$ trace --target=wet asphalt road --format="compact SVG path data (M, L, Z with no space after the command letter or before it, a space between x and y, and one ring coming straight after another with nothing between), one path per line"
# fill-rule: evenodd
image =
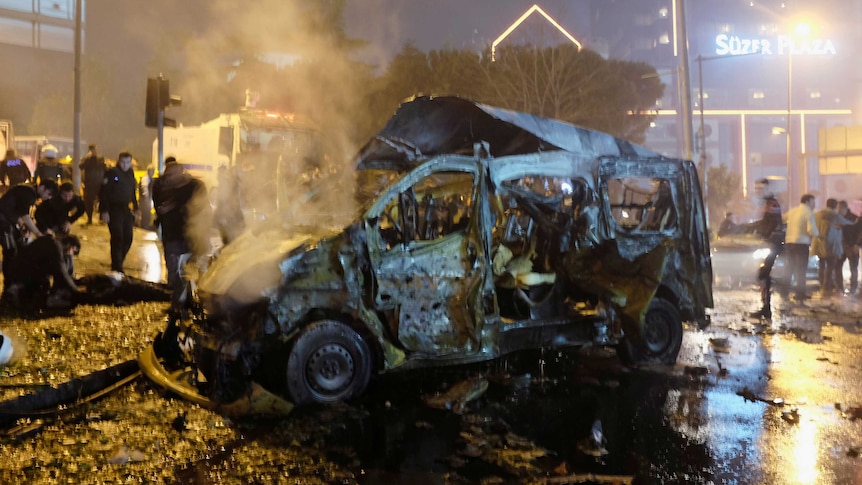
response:
M711 326L703 331L687 327L679 360L675 366L634 369L623 368L612 349L528 352L486 365L389 375L376 379L366 397L348 406L299 410L286 419L273 422L235 422L165 395L142 379L91 407L85 419L58 421L23 439L0 438L0 483L77 483L143 481L177 483L402 483L414 485L452 483L579 483L592 476L593 482L690 483L862 484L862 392L858 383L862 382L862 304L855 298L811 299L803 307L776 298L773 322L747 321L742 315L758 306L755 288L716 292ZM55 384L134 356L161 325L165 304L144 303L123 307L80 307L71 315L31 321L3 317L0 326L27 343L28 356L0 372L7 399L15 384L42 380ZM458 412L428 408L422 399L466 378L486 375L489 390ZM152 281L163 278L160 250L153 234L136 230L136 242L127 262L127 274ZM78 275L108 270L107 228L97 225L74 228L85 244L77 266ZM185 416L186 428L180 432L171 426L177 416Z

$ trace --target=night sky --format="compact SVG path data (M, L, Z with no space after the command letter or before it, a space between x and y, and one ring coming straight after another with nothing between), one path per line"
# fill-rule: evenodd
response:
M358 55L374 64L383 65L409 41L424 51L445 47L481 49L488 45L525 11L537 2L532 0L388 0L348 0L344 21L348 35L368 41L368 46ZM119 63L132 65L146 61L155 42L180 30L206 36L209 29L218 29L221 22L229 22L234 19L221 17L215 0L149 0L87 0L87 20L88 49L94 53L111 51ZM565 0L544 0L538 4L577 38L582 39L588 37L589 21L588 3ZM274 18L290 9L286 7L273 11L266 10L274 3L260 0L251 0L240 4L248 7L247 19L259 14ZM535 13L522 30L539 28L554 30ZM289 1L279 2L287 7Z
M371 41L371 46L365 54L378 55L380 59L387 59L407 42L412 42L421 50L425 51L444 47L480 49L488 45L525 11L536 3L559 22L577 38L586 38L589 25L588 2L579 2L568 0L547 0L539 2L528 0L436 0L432 2L424 0L349 0L345 20L348 34ZM533 14L529 21L544 27L544 20L539 20L538 14Z

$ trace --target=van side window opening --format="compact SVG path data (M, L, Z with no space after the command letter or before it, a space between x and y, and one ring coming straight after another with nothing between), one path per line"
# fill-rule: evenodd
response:
M586 182L581 179L574 179L528 176L503 182L495 195L495 202L490 205L495 208L496 223L494 228L492 246L495 253L499 254L500 247L504 247L505 252L515 258L521 257L532 264L531 270L549 273L553 272L551 256L569 250L573 232L585 206L590 202Z
M632 178L618 178L609 180L607 187L612 215L618 226L625 230L640 232L658 232L675 229L677 225L677 212L674 201L670 181L662 178L634 177Z
M475 179L471 173L463 172L438 172L423 178L407 190L402 192L389 201L379 221L379 229L388 249L414 241L432 241L465 230L469 223L470 209Z

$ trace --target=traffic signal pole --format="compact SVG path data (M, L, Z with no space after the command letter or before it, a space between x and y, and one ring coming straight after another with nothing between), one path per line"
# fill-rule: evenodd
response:
M158 137L158 174L162 175L164 171L164 109L160 109L158 115L158 125L157 129Z
M158 173L162 174L164 170L164 127L167 126L177 127L176 121L165 117L165 109L170 106L180 105L182 102L182 98L170 94L169 82L161 73L156 79L148 78L145 111L145 126L157 128L158 158L156 162L158 166Z

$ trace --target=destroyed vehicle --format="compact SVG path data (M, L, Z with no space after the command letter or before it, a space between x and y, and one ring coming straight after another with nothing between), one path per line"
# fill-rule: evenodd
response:
M365 200L357 220L340 231L247 234L224 249L197 284L203 311L181 333L192 366L197 392L212 403L230 403L260 388L298 404L341 402L360 396L376 373L489 360L518 350L593 345L616 346L627 362L672 364L680 350L684 320L707 325L705 309L713 306L710 251L698 177L692 162L667 158L611 136L557 121L495 108L452 97L422 98L405 103L381 132L363 147L356 160L359 197ZM187 364L150 353L144 370L170 387L171 370Z

